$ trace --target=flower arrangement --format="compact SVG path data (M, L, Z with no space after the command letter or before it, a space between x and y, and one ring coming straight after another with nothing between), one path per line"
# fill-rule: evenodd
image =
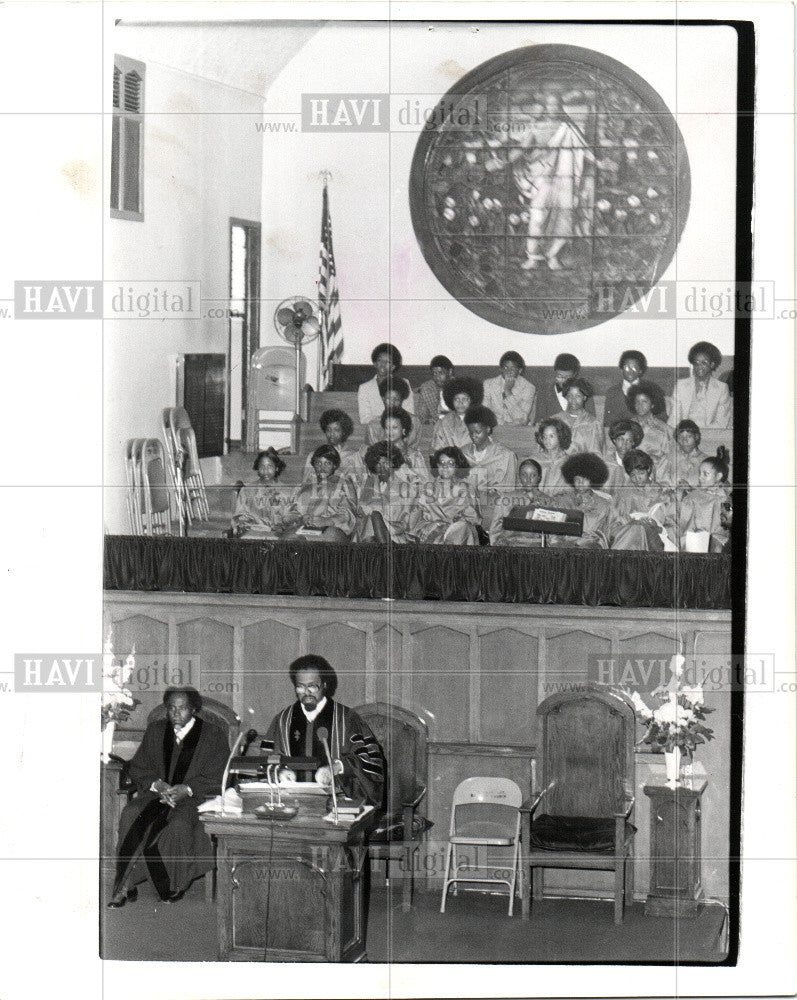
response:
M102 695L101 722L103 730L111 723L127 720L139 702L126 685L135 667L135 645L124 661L117 664L113 649L112 632L109 630L103 650Z
M667 753L677 749L683 752L692 753L698 745L713 739L714 731L704 724L707 716L713 709L705 705L702 686L697 684L690 686L681 683L685 658L679 654L672 657L670 665L672 676L671 682L654 690L652 694L661 701L658 707L650 708L636 691L630 692L630 697L638 717L648 730L642 743L658 747Z

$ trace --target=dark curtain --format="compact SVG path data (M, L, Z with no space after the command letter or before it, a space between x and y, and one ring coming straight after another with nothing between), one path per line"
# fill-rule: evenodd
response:
M481 548L438 546L259 542L208 538L152 538L136 536L106 536L104 560L105 588L111 590L169 591L454 601L718 610L731 608L730 556L722 554L659 553L606 550Z

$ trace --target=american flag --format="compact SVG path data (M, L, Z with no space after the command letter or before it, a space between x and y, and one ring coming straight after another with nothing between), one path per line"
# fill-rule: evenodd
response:
M344 345L333 244L328 188L325 182L323 193L320 257L318 290L322 329L321 347L325 360L323 366L323 378L326 385L331 373L331 366L340 360Z

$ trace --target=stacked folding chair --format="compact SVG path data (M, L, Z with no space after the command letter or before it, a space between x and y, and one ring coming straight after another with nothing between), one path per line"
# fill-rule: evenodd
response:
M127 483L127 503L132 533L147 535L172 535L172 487L167 477L163 446L158 439L138 439L129 439L125 447L125 464Z
M209 519L210 510L198 455L195 435L187 411L179 406L163 409L162 424L168 462L172 480L179 499L181 534L183 525L188 526L193 520L204 521Z

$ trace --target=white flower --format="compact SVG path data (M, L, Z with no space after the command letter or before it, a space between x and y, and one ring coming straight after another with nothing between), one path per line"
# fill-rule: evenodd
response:
M516 225L520 222L520 218L516 213L512 213L508 216L508 220L511 225Z
M653 719L653 713L642 699L638 692L634 691L630 696L637 715L642 719L646 721Z
M520 216L521 220L524 222L528 222L529 220L529 213L527 212L522 212Z
M490 210L493 206L493 201L489 198L485 198L483 202L483 205L485 209Z
M477 155L471 152L467 152L465 157L466 161L472 164L477 162Z
M638 147L639 144L637 140L631 138L627 138L623 140L623 145L628 148Z
M478 201L480 197L480 191L475 189L472 192L472 198L476 201Z
M699 706L704 704L704 694L702 685L695 685L694 687L690 686L685 686L681 689L681 693L688 702L694 706Z
M655 213L649 213L648 218L652 225L658 225L660 221L659 216Z
M453 161L451 156L447 155L443 160L443 164L446 166L451 166Z
M478 226L479 220L477 216L471 215L468 220L469 224L473 227Z
M655 150L652 150L652 149L647 151L647 155L650 160L654 160L658 159L658 155Z
M632 195L627 198L627 204L634 208L639 207L641 203L640 199L636 195Z
M493 206L498 209L499 209L503 208L502 203L499 199L495 198L492 199L493 203Z
M451 221L455 218L456 212L452 209L447 207L443 211L443 215L446 220Z
M646 192L647 197L653 199L657 198L659 195L658 191L654 187L649 187Z
M620 209L614 211L614 215L617 219L622 220L627 217L627 211Z
M670 662L670 671L675 678L680 678L683 673L683 668L686 661L685 657L680 653L672 656Z
M605 199L601 199L595 204L599 211L604 212L609 211L611 207L611 203Z
M444 206L452 208L456 206L456 202L454 198L449 195L444 198Z
M629 162L634 162L639 158L636 152L632 150L628 150L626 153L626 157Z

